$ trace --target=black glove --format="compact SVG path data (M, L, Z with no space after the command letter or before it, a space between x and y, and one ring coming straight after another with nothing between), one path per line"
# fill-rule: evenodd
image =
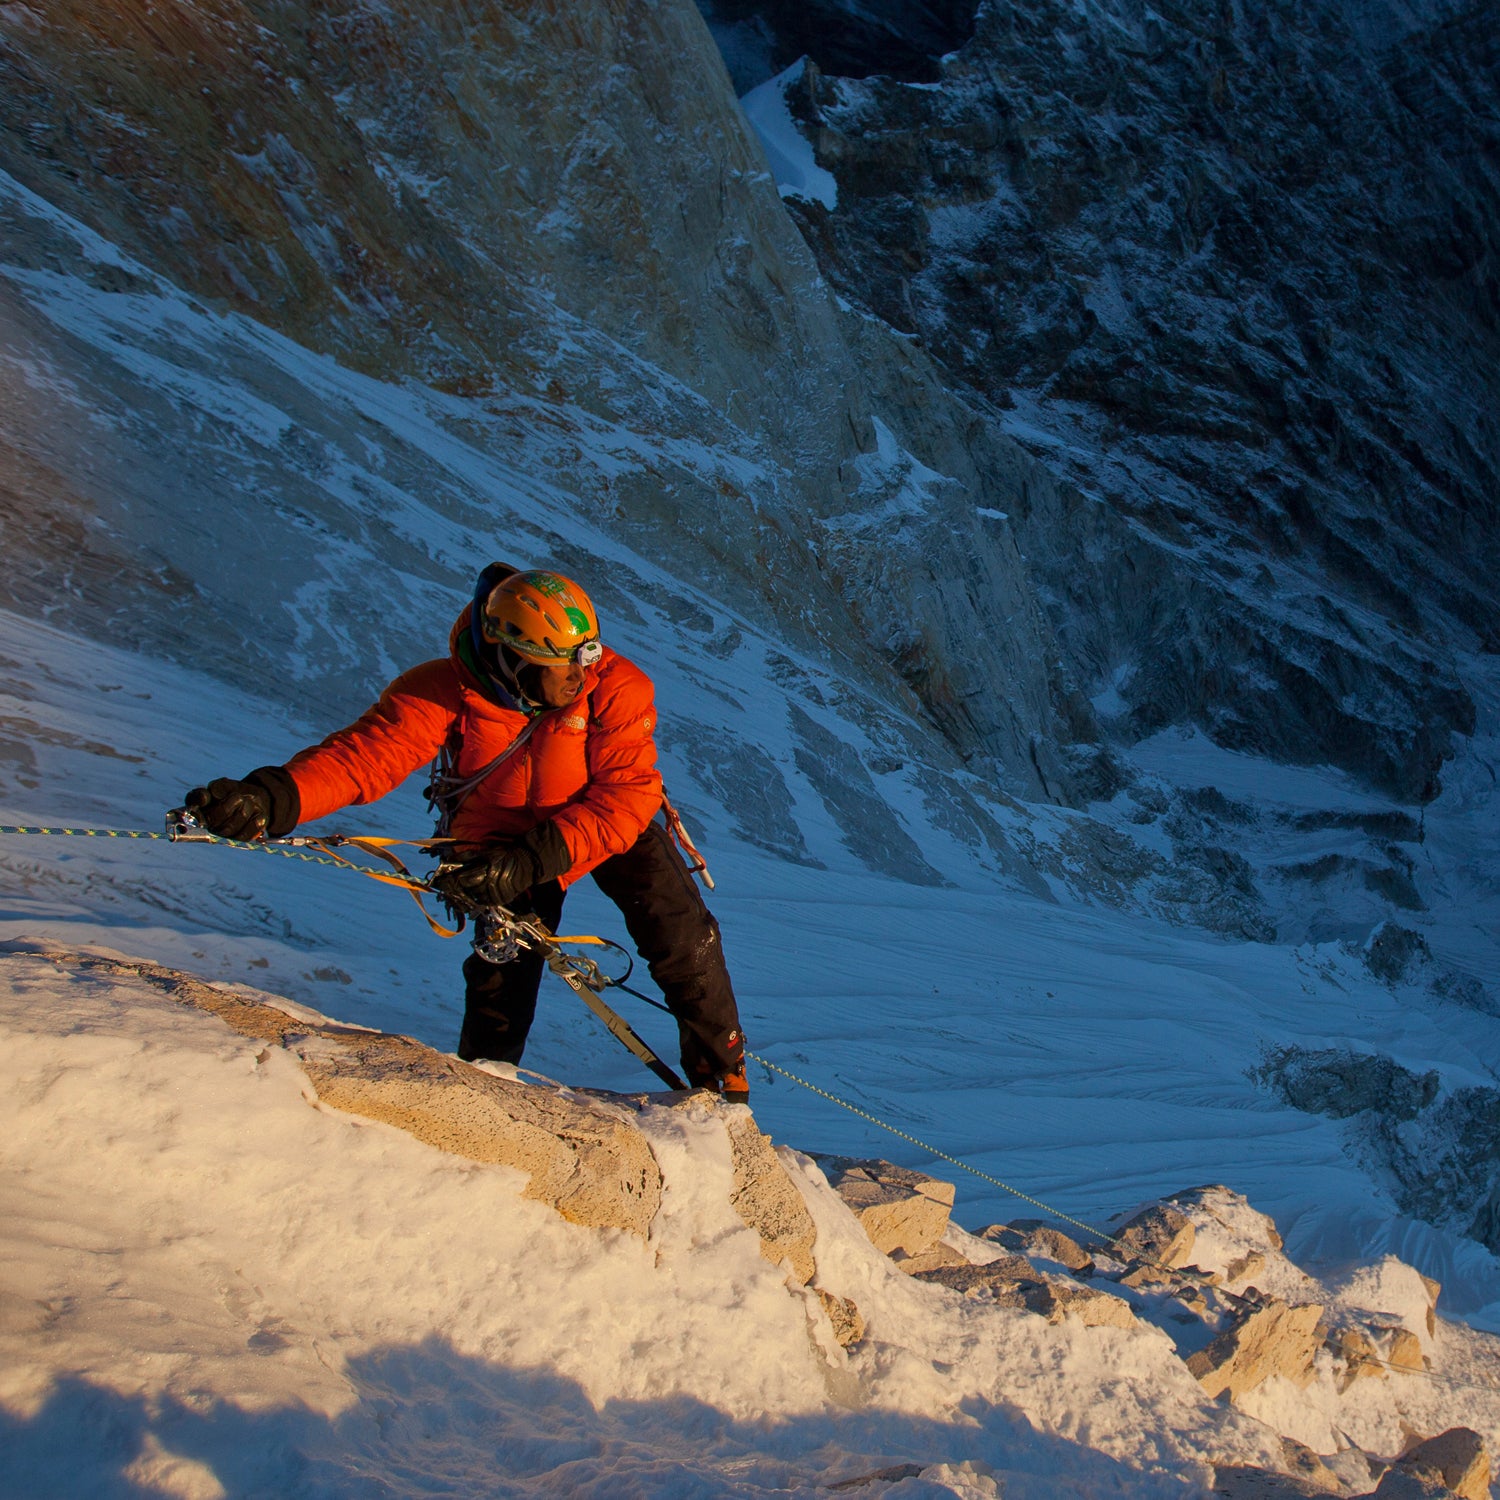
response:
M183 804L209 832L221 837L244 841L267 837L281 837L293 830L300 818L300 797L294 780L283 767L263 767L251 773L242 781L218 778L187 793Z
M522 893L561 876L573 862L560 830L549 820L521 838L490 846L486 853L439 872L432 880L433 887L444 897L461 906L475 907L508 906Z

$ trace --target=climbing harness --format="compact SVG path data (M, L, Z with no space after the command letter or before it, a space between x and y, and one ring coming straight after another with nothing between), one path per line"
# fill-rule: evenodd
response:
M487 777L520 750L532 734L540 718L532 718L513 741L482 769L460 777L456 770L458 736L444 743L430 769L429 780L424 792L429 810L434 813L436 820L436 833L440 838L448 835L454 818L467 799Z
M566 944L594 944L624 950L608 940L591 936L560 936L553 934L539 918L530 914L517 914L499 906L475 909L474 951L489 962L500 964L512 961L523 946L540 949L550 970L577 994L617 1040L662 1081L670 1089L683 1092L688 1086L602 997L603 989L621 983L607 977L592 959L567 951Z

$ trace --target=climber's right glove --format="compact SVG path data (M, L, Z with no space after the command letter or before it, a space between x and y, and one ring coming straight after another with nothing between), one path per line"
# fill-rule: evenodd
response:
M207 831L220 837L243 841L285 836L295 828L300 817L300 797L294 780L283 767L263 767L251 773L243 780L216 778L205 786L192 789L185 796L183 805Z

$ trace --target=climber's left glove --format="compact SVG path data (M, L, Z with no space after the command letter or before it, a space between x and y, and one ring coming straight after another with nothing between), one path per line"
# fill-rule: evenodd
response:
M548 820L521 838L489 846L484 853L439 871L432 879L433 888L453 903L469 907L509 906L523 893L557 878L570 869L573 860L559 828Z

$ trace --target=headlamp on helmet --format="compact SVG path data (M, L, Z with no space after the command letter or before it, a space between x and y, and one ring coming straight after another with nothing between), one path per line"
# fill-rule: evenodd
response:
M586 593L572 580L551 572L533 571L512 574L495 585L483 601L480 613L481 634L488 643L510 649L531 663L542 665L577 664L587 668L602 660L597 613Z

